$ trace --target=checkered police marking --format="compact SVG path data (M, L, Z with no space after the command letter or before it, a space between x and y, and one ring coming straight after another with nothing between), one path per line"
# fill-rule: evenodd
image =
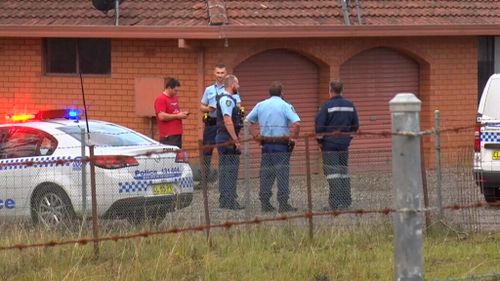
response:
M194 185L193 178L191 177L187 177L183 178L180 178L178 181L178 183L181 188L182 189L192 187Z
M133 182L127 182L119 183L119 193L142 192L146 192L148 187L152 184L152 181L135 181Z
M484 142L500 142L500 132L482 132L481 135L481 141Z
M54 167L61 166L69 166L71 162L71 157L69 156L55 157L43 157L27 158L19 159L21 158L14 159L0 160L0 165L0 170L14 170L30 168ZM2 164L6 164L5 166L1 165ZM29 164L33 162L33 165Z

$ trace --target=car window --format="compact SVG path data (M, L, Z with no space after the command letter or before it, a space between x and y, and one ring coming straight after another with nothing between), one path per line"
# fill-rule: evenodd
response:
M89 136L89 140L86 140L88 144L92 144L100 146L131 146L150 145L154 143L151 140L134 131L110 124L89 123L89 128L90 132ZM59 127L58 129L70 135L79 141L81 141L81 127L77 125L75 126L69 126Z
M8 135L10 128L11 127L3 127L1 128L0 129L0 159L2 159L6 158L5 155L6 155L4 151L4 145L7 140Z
M498 110L498 106L500 103L500 79L491 79L489 86L488 91L484 105L484 109L482 113L484 115L492 118L499 119L500 119L500 110Z
M46 133L36 129L23 127L11 127L8 132L7 135L2 143L1 158L11 158L30 157L51 155L55 150L57 146L57 142L53 137Z

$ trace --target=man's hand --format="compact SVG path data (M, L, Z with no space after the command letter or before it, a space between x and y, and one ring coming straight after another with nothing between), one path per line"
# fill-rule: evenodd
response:
M190 113L188 112L179 112L178 114L177 112L177 117L180 119L186 119Z

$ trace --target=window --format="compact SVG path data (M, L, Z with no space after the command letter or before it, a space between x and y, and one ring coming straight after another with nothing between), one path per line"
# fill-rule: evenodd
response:
M45 73L50 74L110 74L111 70L111 45L109 39L70 39L59 38L55 39L45 39Z
M0 159L11 158L30 157L51 155L55 150L57 146L57 141L51 136L41 131L34 129L22 127L12 127L8 129L8 137L2 141L0 149Z
M478 92L479 90L478 97L478 103L479 103L483 90L489 78L494 72L494 37L479 37L478 42Z

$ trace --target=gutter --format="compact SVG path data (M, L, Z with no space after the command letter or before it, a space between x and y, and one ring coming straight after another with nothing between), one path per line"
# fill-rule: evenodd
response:
M391 25L379 26L343 26L339 25L331 26L229 26L225 25L217 26L193 26L189 27L173 26L45 26L11 26L5 25L0 27L0 37L19 38L124 38L159 39L221 39L226 38L233 39L256 38L304 38L375 37L408 37L431 36L500 36L500 25L418 25L396 26Z

